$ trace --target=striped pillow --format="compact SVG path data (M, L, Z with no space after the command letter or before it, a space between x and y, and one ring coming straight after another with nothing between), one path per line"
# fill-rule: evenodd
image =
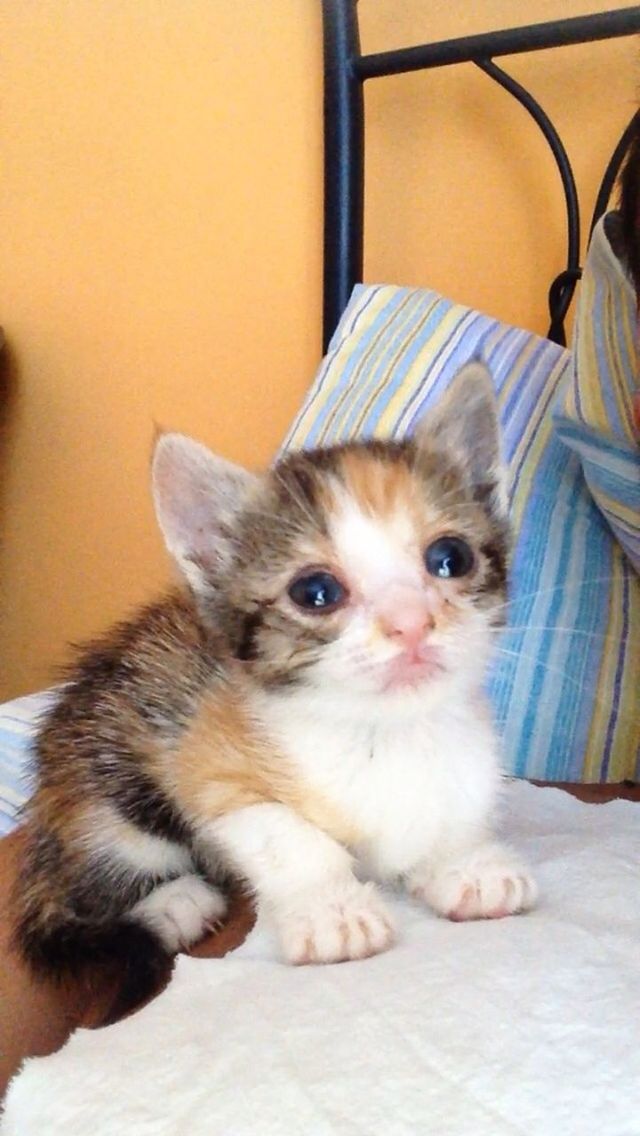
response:
M571 376L563 403L555 418L559 436L579 455L587 482L595 500L636 569L640 572L640 441L634 421L634 398L640 386L636 300L634 288L612 246L611 239L615 241L618 215L612 212L600 220L593 233L582 281L574 337Z
M388 286L358 286L354 292L313 385L286 439L286 447L299 448L369 436L403 436L430 403L436 400L464 361L481 355L495 378L503 425L505 454L511 470L512 514L516 531L509 624L499 645L489 688L504 740L505 768L514 775L553 780L589 781L631 779L640 771L640 726L636 697L640 684L640 652L631 648L640 638L640 581L607 527L586 486L577 455L560 441L553 427L553 407L571 375L570 353L528 332L508 326L428 291Z

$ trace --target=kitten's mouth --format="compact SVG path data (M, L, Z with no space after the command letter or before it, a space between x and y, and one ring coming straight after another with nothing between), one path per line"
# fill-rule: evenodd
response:
M432 679L445 671L445 667L442 653L438 648L425 646L414 650L401 652L385 666L383 687L384 691L391 691L416 687Z

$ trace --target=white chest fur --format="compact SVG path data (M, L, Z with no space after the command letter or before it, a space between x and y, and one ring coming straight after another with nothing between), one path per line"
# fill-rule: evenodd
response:
M468 844L472 830L483 835L500 781L494 736L483 708L472 709L463 699L452 705L429 706L415 694L390 714L355 703L349 713L344 701L335 708L322 701L294 695L260 707L274 740L297 768L306 785L336 807L361 835L354 851L365 873L383 879L399 876L423 860L448 854L460 843Z

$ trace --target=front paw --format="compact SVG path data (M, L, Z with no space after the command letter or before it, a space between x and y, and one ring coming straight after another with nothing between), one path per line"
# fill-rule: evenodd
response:
M438 913L454 921L500 918L529 910L536 903L537 887L529 871L508 849L496 844L487 844L475 849L463 857L428 867L420 867L407 879L408 889L413 897L424 901Z
M295 965L314 963L333 963L364 958L386 951L393 943L396 935L393 922L372 884L362 884L354 880L345 885L298 896L276 913L276 923L283 954L286 961Z

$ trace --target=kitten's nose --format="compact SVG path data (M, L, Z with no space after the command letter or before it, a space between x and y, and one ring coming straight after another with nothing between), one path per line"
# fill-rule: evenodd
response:
M435 624L433 605L428 596L413 588L397 588L387 590L381 602L376 605L377 622L384 635L405 649L414 649L422 643L428 631L432 630Z

